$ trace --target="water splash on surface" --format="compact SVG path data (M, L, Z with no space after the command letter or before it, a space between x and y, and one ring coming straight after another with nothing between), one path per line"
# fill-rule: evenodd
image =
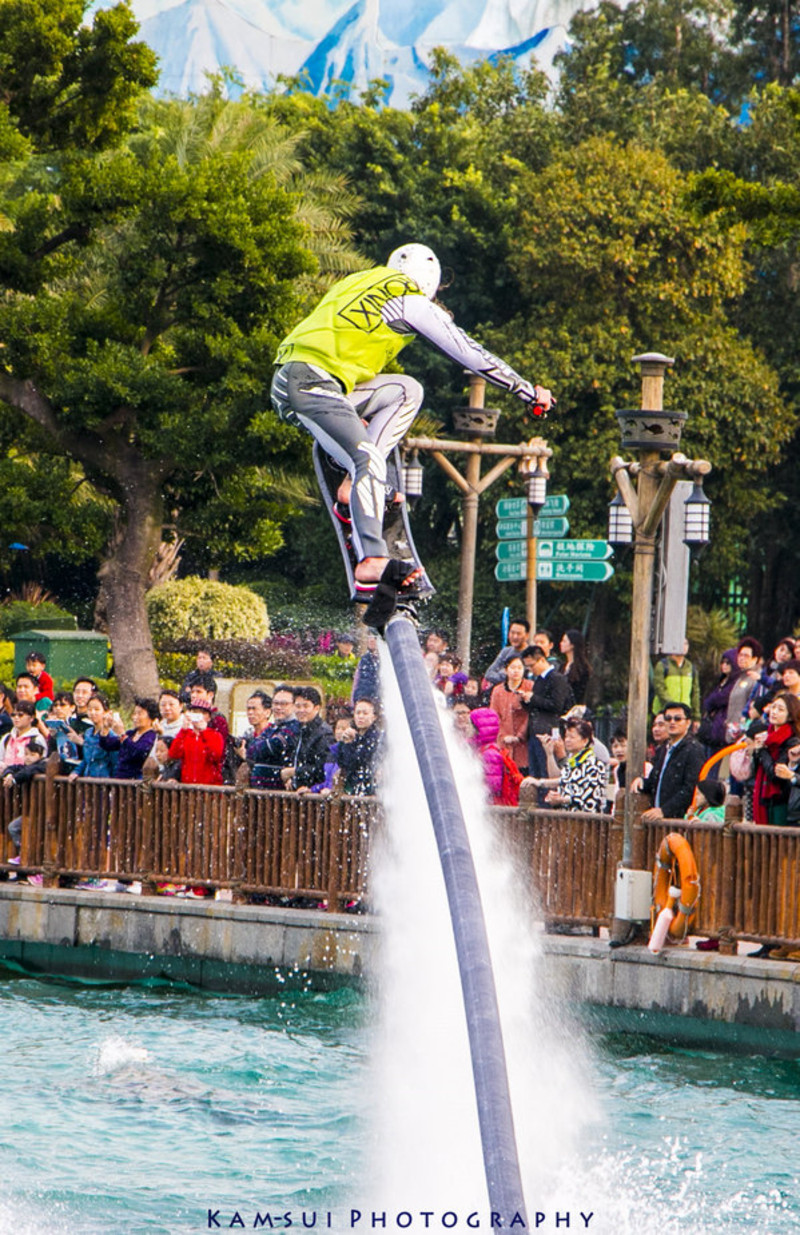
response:
M489 1218L477 1116L459 975L440 862L398 686L387 655L382 661L388 734L384 797L387 820L386 833L376 851L371 887L383 929L379 987L379 1024L374 1089L382 1096L376 1114L375 1194L402 1208L455 1208L463 1214L476 1208ZM445 714L443 718L449 752L477 868L499 1000L524 1185L530 1207L593 1115L594 1106L584 1081L585 1053L565 1011L540 992L540 952L532 907L526 903L508 857L489 823L482 769Z
M787 1126L782 1156L775 1163L775 1143L758 1152L753 1145L763 1131L763 1114L726 1086L739 1084L736 1069L711 1052L708 1081L687 1052L687 1079L680 1076L684 1053L651 1047L649 1058L618 1059L588 1039L542 975L541 924L486 809L482 769L445 714L445 732L478 873L500 1006L518 1146L531 1230L573 1229L606 1235L717 1235L721 1232L781 1235L800 1228L799 1174L788 1162L793 1138ZM486 1229L489 1217L460 982L438 853L397 683L387 654L381 662L389 742L383 791L387 828L375 850L371 889L384 931L376 992L377 1019L373 1071L373 1207L392 1213L447 1210L458 1214L457 1231L467 1230L466 1215L475 1210ZM784 1088L794 1091L788 1107L795 1118L800 1087L796 1070ZM763 1094L763 1073L751 1085Z
M134 1044L118 1036L113 1036L104 1039L99 1045L94 1072L99 1076L107 1076L122 1069L126 1069L134 1065L147 1063L150 1057L149 1053L146 1048Z

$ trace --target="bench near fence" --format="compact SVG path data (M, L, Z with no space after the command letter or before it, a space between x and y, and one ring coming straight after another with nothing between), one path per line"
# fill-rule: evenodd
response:
M27 787L0 789L0 872L41 872L46 887L90 876L141 881L146 893L164 881L231 890L235 901L269 897L325 903L332 912L362 899L368 888L370 838L382 824L378 800L334 795L326 798L237 787L204 787L98 779L69 781L57 774L57 759ZM690 841L698 864L702 892L694 933L721 936L721 951L733 950L738 938L783 945L800 942L800 829L762 827L740 822L734 799L724 824L661 820L634 829L634 867L651 869L661 840L670 831L680 831ZM596 927L609 925L613 917L615 877L623 846L622 814L601 815L522 808L494 808L492 817L507 839L520 872L528 874L546 922ZM7 835L7 823L21 814L23 821L20 866L8 863L14 849Z

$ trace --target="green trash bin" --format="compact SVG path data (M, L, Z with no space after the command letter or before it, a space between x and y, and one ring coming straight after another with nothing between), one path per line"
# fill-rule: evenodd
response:
M46 659L46 669L54 680L63 679L73 681L78 677L84 677L105 679L108 675L107 658L108 640L106 635L90 631L67 631L32 629L13 634L10 639L14 644L14 676L24 671L26 658L32 650L38 650Z

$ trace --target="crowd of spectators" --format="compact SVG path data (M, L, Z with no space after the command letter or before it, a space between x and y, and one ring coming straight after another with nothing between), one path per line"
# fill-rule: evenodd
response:
M373 795L379 790L383 745L380 705L380 665L376 637L371 632L359 658L351 634L336 636L337 655L353 664L352 697L325 710L316 686L285 683L254 690L246 703L247 725L234 735L216 704L217 686L211 652L203 649L178 689L164 688L156 699L136 699L127 726L92 679L79 676L70 691L55 691L41 652L31 652L11 691L0 686L0 774L4 785L23 784L42 771L45 758L56 753L66 777L136 780L149 775L160 781L209 786L231 784L291 793ZM747 635L720 657L718 679L701 700L699 675L687 648L653 663L651 741L645 768L630 780L633 789L648 796L644 820L675 819L703 810L721 810L727 791L744 797L747 817L762 825L800 824L800 648L791 637L782 638L768 659L757 640ZM531 631L525 619L510 622L507 643L480 677L466 674L442 630L428 632L421 650L434 689L440 692L460 734L476 750L484 768L488 799L497 804L517 804L523 785L541 807L596 812L611 810L617 791L627 786L627 738L623 724L613 733L610 752L597 738L586 701L591 671L582 634L573 628L565 631L557 645L550 630ZM716 761L699 791L700 771L713 755L731 755ZM20 820L13 820L8 832L19 849Z

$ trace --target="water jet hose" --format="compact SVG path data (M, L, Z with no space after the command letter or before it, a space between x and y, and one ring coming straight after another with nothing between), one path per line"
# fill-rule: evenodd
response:
M527 1226L501 1027L487 934L472 853L435 701L413 624L399 612L386 624L385 637L397 676L434 829L442 867L453 929L465 1008L488 1193L492 1211L501 1215L505 1227L518 1212Z

